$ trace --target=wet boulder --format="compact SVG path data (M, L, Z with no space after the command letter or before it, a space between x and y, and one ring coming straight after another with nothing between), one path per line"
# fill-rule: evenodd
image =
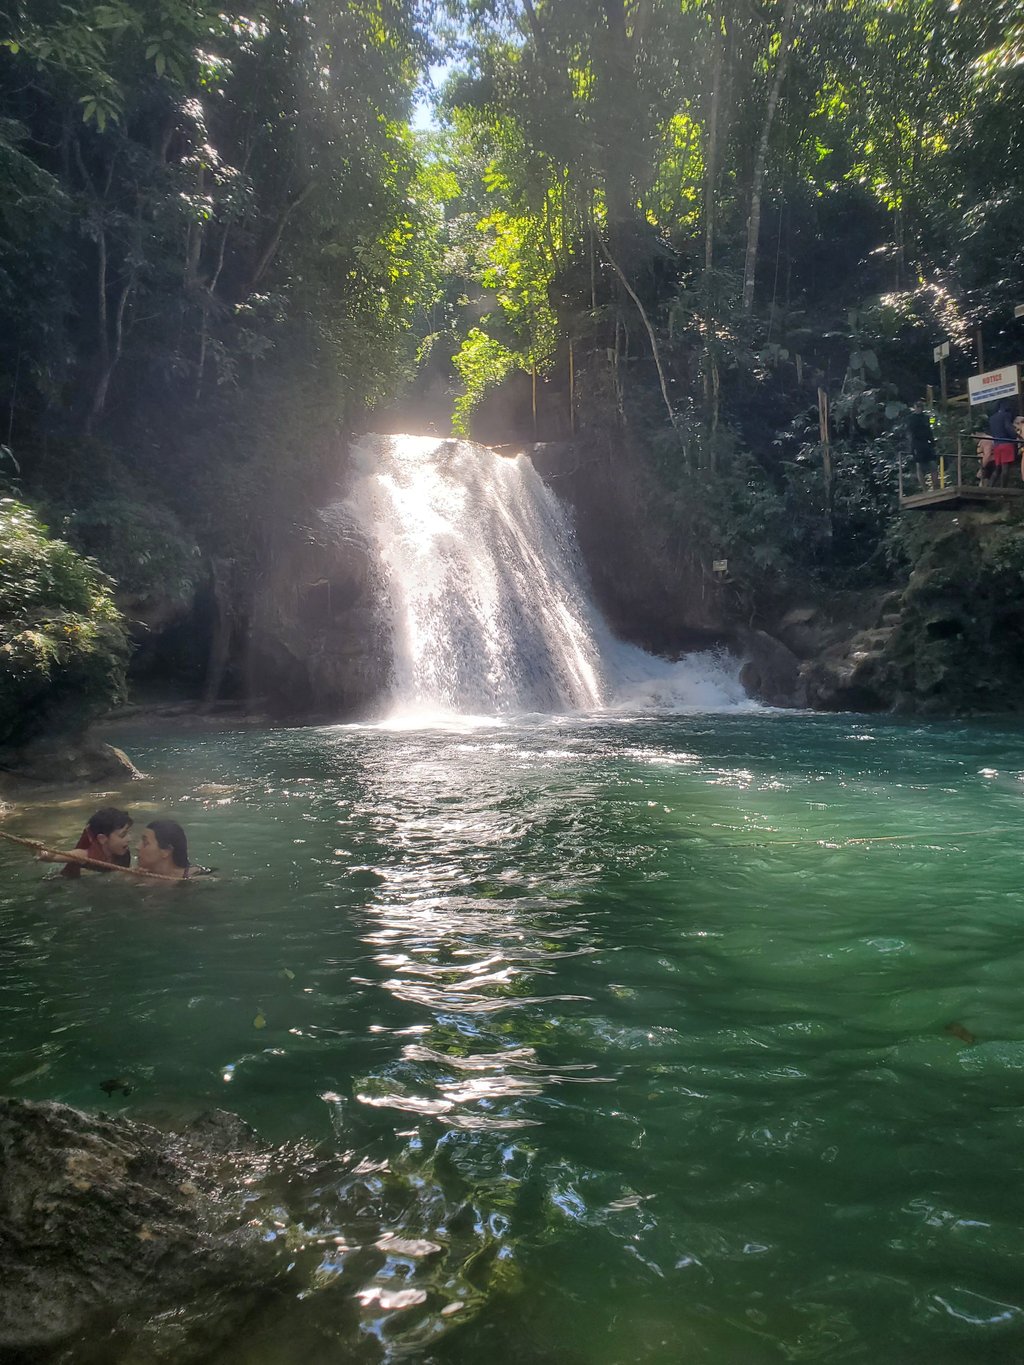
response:
M42 737L18 748L0 749L0 766L10 778L32 783L93 785L109 781L124 781L142 776L124 751L91 735L73 736L56 734Z
M209 1117L174 1135L126 1119L90 1116L62 1104L2 1100L0 1112L0 1359L19 1361L103 1361L207 1358L273 1285L280 1271L274 1252L246 1219L247 1190L270 1159L243 1123L228 1114Z
M749 695L767 705L783 707L798 707L806 704L806 690L800 669L800 660L789 648L776 638L761 630L747 629L739 632L737 641L744 655L739 679Z

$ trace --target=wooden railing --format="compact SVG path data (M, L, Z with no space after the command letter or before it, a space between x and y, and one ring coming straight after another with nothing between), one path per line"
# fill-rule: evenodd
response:
M901 458L899 469L899 498L901 507L925 507L962 500L985 501L992 499L1021 497L1024 493L1017 461L1005 467L1007 482L998 484L983 482L980 477L981 457L977 452L978 434L957 435L955 452L941 453L938 459L938 470L931 487L920 487L915 471L906 467L914 463L907 457Z

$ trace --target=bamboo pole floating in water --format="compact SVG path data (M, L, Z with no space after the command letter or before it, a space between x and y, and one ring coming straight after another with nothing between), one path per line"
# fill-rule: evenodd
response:
M43 842L12 835L0 829L0 838L21 846L49 854L49 860L56 861L105 872L117 872L135 877L177 883L180 879L167 877L140 869L110 864L89 858L80 858L71 853L49 849Z

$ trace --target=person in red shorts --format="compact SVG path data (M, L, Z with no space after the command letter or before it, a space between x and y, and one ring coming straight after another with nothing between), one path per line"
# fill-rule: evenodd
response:
M1008 481L1010 468L1015 464L1017 452L1017 435L1014 425L1016 406L1012 400L1004 399L990 416L989 429L993 441L992 462L995 468L993 483L1004 487Z

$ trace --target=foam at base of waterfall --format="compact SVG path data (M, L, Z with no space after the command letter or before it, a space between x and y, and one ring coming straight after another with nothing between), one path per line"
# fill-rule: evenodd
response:
M509 458L470 441L402 436L366 436L354 450L352 487L347 502L327 511L355 521L373 546L383 591L391 606L392 706L384 723L390 728L470 728L530 717L755 709L739 683L737 660L706 652L670 662L614 638L592 598L567 507L556 497L524 454Z
M390 732L417 731L437 731L455 734L469 733L484 729L499 729L522 720L528 713L518 715L510 713L498 714L477 714L453 711L423 706L405 706L398 704L377 720L354 723L344 728L364 730L384 730Z
M610 691L606 711L630 714L649 712L674 713L748 711L763 709L746 694L739 678L740 661L726 652L710 651L690 654L673 661L648 654L634 646L614 639L604 652Z
M740 660L726 652L706 651L670 660L651 655L632 645L613 640L605 656L609 694L603 705L590 711L574 711L569 715L624 718L638 715L753 712L765 709L748 696L739 680ZM389 730L438 730L459 733L502 727L518 723L544 723L561 713L544 712L508 712L501 714L475 714L399 703L371 727Z

